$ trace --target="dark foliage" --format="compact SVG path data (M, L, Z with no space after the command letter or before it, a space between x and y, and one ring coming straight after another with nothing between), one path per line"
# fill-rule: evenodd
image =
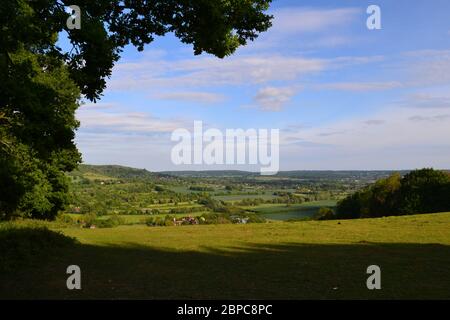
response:
M52 231L44 227L18 227L11 225L4 225L0 227L0 251L2 254L0 261L0 271L4 271L13 270L18 267L32 263L35 261L40 261L47 256L53 254L56 250L75 244L77 241L58 232Z
M75 111L79 107L81 97L94 101L100 98L114 65L119 59L124 46L131 44L141 51L158 36L171 32L184 43L192 44L195 55L206 52L221 58L231 54L239 47L270 27L271 16L264 14L271 0L228 1L216 0L126 0L80 0L76 3L81 9L81 29L68 29L66 23L70 15L65 10L72 2L64 0L12 0L3 2L0 6L1 25L0 34L0 219L8 219L18 215L52 220L67 202L67 183L63 172L73 170L82 160L73 140L79 124L75 117ZM68 52L57 46L58 37L64 31L72 47Z
M346 219L398 215L428 213L450 211L450 174L446 172L430 169L414 170L402 177L398 174L395 174L386 179L382 179L360 191L349 196L338 203L336 218Z

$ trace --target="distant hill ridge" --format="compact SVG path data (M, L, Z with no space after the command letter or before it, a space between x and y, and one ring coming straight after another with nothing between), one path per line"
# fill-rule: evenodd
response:
M77 170L69 174L74 175L80 174L83 175L90 174L107 177L114 179L148 178L179 177L255 177L263 177L258 172L254 172L238 170L201 170L197 171L193 170L152 172L145 169L141 169L118 165L100 165L80 164ZM274 177L287 177L305 179L360 179L377 179L388 176L394 172L398 172L403 175L411 170L291 170L289 171L281 171Z
M80 164L78 169L73 172L74 175L78 174L84 175L89 174L93 174L110 178L119 179L145 178L151 178L160 177L160 174L151 172L145 169L140 169L134 168L118 165L98 165Z

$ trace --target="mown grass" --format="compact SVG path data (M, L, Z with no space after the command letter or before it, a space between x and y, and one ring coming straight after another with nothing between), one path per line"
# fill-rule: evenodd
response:
M116 228L95 230L72 228L60 229L65 235L76 238L80 243L74 243L57 254L42 259L41 264L25 267L2 273L0 279L0 298L7 298L198 298L233 298L237 299L272 298L303 299L307 298L332 299L408 298L413 299L450 298L450 213L431 214L373 219L331 221L281 222L243 225L210 225L171 227L121 226ZM70 263L80 265L82 272L82 291L68 291L65 286L66 277L65 270ZM373 264L380 265L382 273L382 290L371 291L366 288L367 267Z

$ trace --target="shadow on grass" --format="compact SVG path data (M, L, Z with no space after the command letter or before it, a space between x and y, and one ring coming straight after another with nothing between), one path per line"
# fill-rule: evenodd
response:
M257 244L219 249L206 246L199 251L172 251L129 243L121 247L85 245L47 236L48 242L41 241L41 252L35 248L32 255L19 263L17 268L3 270L0 276L0 298L7 299L23 298L28 299L73 299L97 298L142 299L336 299L348 298L355 299L385 298L404 299L450 298L450 247L437 244L417 244L359 243L344 245L307 244L289 243L273 245L269 244ZM82 290L69 291L66 287L66 267L73 264L80 265L82 274ZM367 267L373 264L379 265L381 269L382 290L370 290L366 289ZM16 242L23 246L31 237L20 230L15 236ZM2 260L18 261L13 249L9 248L6 255L2 253ZM14 235L9 230L9 240ZM14 247L14 243L9 241L8 245ZM4 231L0 229L0 240Z

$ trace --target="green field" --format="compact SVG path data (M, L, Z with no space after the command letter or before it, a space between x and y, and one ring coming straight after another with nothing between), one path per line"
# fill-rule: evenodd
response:
M0 298L161 298L198 298L261 299L265 298L310 299L314 298L325 299L410 298L415 299L450 298L450 213L440 213L386 218L332 221L278 222L243 225L213 225L170 227L123 226L107 229L92 229L69 228L59 229L66 235L76 237L79 242L63 248L55 248L51 254L8 272L3 272L0 277ZM68 291L65 286L67 265L78 264L82 271L82 291ZM366 267L374 264L381 266L382 289L371 291L366 288Z
M189 186L169 186L168 189L178 193L185 194L194 193L198 193L198 191L191 190L190 191Z
M305 218L312 217L322 207L333 207L336 205L336 201L332 200L325 200L321 201L316 201L297 204L285 205L287 204L264 204L256 206L244 208L254 211L262 216L267 219L272 220L288 220Z
M256 194L234 194L228 195L214 196L213 198L217 200L228 201L232 202L234 201L238 201L246 199L253 199L258 198L266 200L268 200L276 198L277 197L273 195L270 193L260 194L254 193Z

